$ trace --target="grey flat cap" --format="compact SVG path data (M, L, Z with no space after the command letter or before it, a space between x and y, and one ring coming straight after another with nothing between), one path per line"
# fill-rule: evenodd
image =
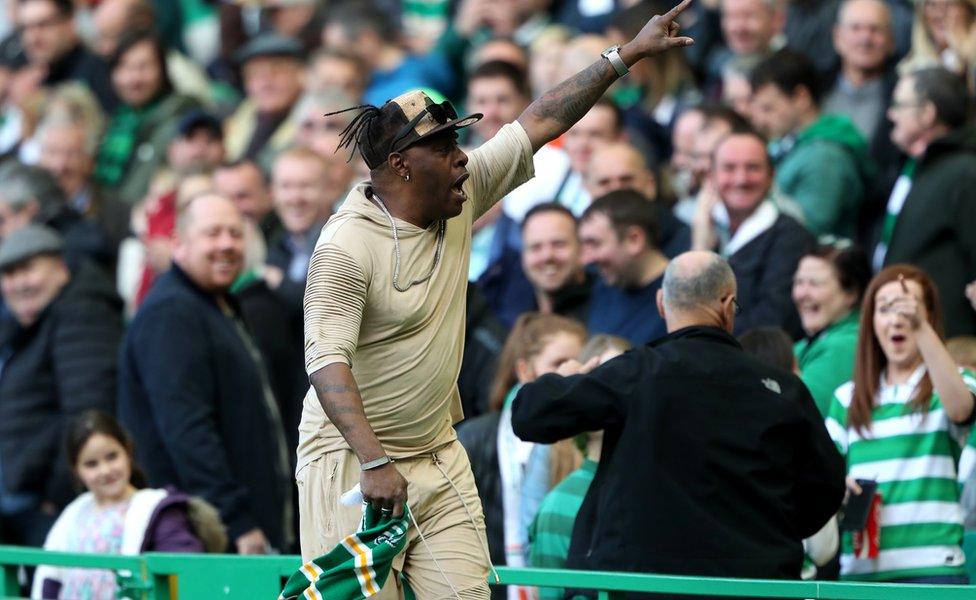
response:
M57 232L46 226L35 224L31 224L11 234L0 243L0 272L5 271L11 267L28 259L40 254L59 254L63 251L64 245L62 238Z
M305 50L301 42L293 38L282 36L276 33L267 32L256 35L235 53L235 60L239 66L254 58L268 56L277 56L290 57L300 61L304 60Z

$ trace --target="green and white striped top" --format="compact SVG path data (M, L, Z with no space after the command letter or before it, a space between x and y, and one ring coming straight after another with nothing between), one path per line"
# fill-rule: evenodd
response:
M853 391L853 382L848 382L836 390L826 418L827 429L846 461L848 476L878 481L882 504L879 557L872 559L859 559L854 556L850 532L844 535L841 551L841 575L843 579L881 581L910 577L965 574L965 558L962 551L963 519L960 496L958 461L969 432L950 422L935 392L927 411L913 412L910 403L914 390L926 371L923 363L905 384L887 385L883 378L872 415L871 429L862 435L847 425L847 414ZM966 385L976 394L976 378L970 372L961 370Z

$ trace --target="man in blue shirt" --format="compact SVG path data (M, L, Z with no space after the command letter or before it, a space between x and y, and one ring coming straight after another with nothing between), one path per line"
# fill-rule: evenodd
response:
M656 298L668 260L658 247L658 220L653 205L638 192L628 189L615 191L595 200L581 217L579 227L583 262L596 269L600 276L593 288L587 320L587 330L592 335L603 333L623 337L635 345L642 345L666 333L665 322L656 309Z

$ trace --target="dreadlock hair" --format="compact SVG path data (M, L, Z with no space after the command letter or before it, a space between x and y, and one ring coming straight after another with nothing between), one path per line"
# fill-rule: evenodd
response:
M387 102L382 108L368 104L360 105L325 114L329 116L355 110L361 110L341 133L340 141L335 152L342 148L350 148L350 161L357 149L371 171L375 170L384 164L394 137L403 126L401 109L395 102Z

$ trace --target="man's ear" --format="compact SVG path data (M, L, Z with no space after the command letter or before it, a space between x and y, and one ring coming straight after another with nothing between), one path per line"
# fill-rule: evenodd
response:
M663 289L659 289L656 293L656 304L658 313L662 318L666 319L664 299L664 294Z
M394 152L389 155L387 159L387 164L395 176L402 179L406 177L409 172L409 162L404 153L398 152Z
M635 253L642 251L645 247L649 249L652 245L652 241L647 236L645 231L636 225L626 227L622 241L627 249Z

